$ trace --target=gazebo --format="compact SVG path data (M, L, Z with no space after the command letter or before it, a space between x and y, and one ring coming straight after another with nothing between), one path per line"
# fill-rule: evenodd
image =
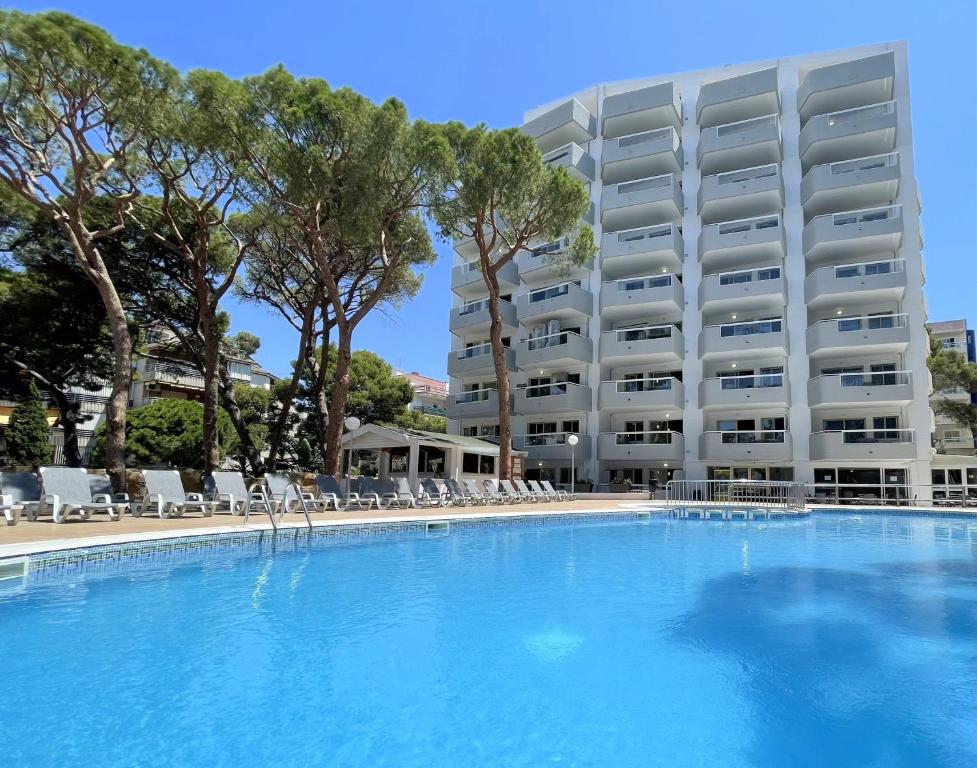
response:
M370 452L375 455L375 465L371 457L367 474L374 474L381 479L406 477L412 488L416 489L420 478L485 479L498 477L499 446L495 443L471 437L377 425L370 423L346 433L342 439L342 447L345 453L347 471L353 462L352 453ZM513 452L524 459L518 465L524 464L525 452Z

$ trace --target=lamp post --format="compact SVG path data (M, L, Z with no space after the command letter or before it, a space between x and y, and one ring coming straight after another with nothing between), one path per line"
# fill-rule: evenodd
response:
M353 455L353 439L351 435L349 451L349 459L347 475L346 494L348 495L350 491L350 487ZM347 430L351 433L360 427L361 423L358 417L354 416L349 416L344 419L344 424Z
M574 455L574 447L578 442L579 439L577 435L572 434L567 437L566 442L570 446L571 464L571 494L575 492L575 478Z

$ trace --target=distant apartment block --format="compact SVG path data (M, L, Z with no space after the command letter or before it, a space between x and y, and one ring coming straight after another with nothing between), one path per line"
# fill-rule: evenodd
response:
M408 410L414 410L427 415L446 416L446 401L448 394L448 382L424 376L415 371L411 372L395 371L393 375L406 377L414 389L414 397L408 405Z
M920 205L915 181L907 48L899 42L594 86L527 112L522 129L535 139L547 162L563 167L589 188L592 206L586 217L601 247L593 262L566 275L551 264L565 242L537 243L499 274L513 399L514 446L527 451L527 473L568 483L571 458L568 434L580 435L573 453L578 475L601 485L623 478L640 487L660 485L672 478L800 480L828 495L899 495L907 485L930 486L931 428ZM486 294L472 242L457 242L452 282L449 431L485 438L497 434L497 391L488 340Z

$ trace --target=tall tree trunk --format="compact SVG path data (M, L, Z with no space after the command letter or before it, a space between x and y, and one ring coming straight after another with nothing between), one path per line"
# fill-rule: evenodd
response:
M324 470L326 474L338 474L341 467L341 441L345 409L351 382L351 341L352 331L348 324L341 324L339 328L335 374L328 404L329 419L325 429L324 456Z
M291 379L283 395L280 411L270 431L269 438L269 452L267 463L269 467L274 467L284 436L288 418L294 398L299 386L302 375L306 369L307 361L310 354L310 340L316 304L311 302L303 318L299 344L299 350Z
M82 466L82 459L78 441L77 428L80 412L80 403L69 399L65 391L52 385L49 390L57 405L59 413L58 422L62 430L64 459L67 466L75 468Z
M225 364L221 364L218 370L220 389L221 405L227 413L236 432L240 443L242 452L251 466L251 470L255 476L263 475L264 467L261 458L254 444L247 426L242 416L236 401L235 384Z
M96 288L105 308L112 339L113 359L112 391L106 405L105 466L115 492L126 492L125 446L126 420L132 377L132 342L122 302L98 249L87 230L79 223L58 215L55 220L59 229L69 242L82 270Z
M487 270L485 274L485 281L489 291L490 339L498 392L499 412L499 440L500 450L497 470L499 479L509 479L511 475L511 427L509 407L510 388L502 336L502 321L499 306L499 287L495 270Z
M218 420L220 385L218 370L220 366L220 333L213 313L210 308L208 299L207 303L201 302L201 316L200 323L204 346L203 375L204 379L203 400L203 428L204 472L209 474L218 469L220 464Z

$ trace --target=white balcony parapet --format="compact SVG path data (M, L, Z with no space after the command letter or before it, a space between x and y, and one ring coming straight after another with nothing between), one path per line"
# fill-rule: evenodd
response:
M808 327L808 331L815 328L828 327L832 324L836 324L836 330L840 333L853 332L865 330L877 330L907 327L909 314L905 313L887 314L851 316L823 319L812 324Z
M614 435L616 445L671 445L675 440L675 436L682 437L682 434L674 431L636 431L614 432L600 433L605 434Z
M875 116L891 114L895 112L896 104L895 100L890 100L884 102L863 106L854 107L826 114L823 117L829 127L845 122Z
M781 318L758 320L710 324L703 328L719 328L720 337L751 336L760 334L781 333L783 329L783 322Z
M628 194L672 185L674 174L668 173L629 181L616 184L616 190L618 194Z
M766 444L771 443L782 444L787 441L789 434L786 430L769 430L762 429L758 430L707 430L702 433L706 435L721 435L720 442L724 444Z
M610 384L614 385L614 391L623 394L628 393L654 391L670 391L678 380L673 377L645 377L638 379L618 379L601 382L601 384Z
M826 166L830 175L835 176L843 175L857 172L894 166L899 164L899 152L891 152L867 157L830 163L819 166L815 166L812 170Z

